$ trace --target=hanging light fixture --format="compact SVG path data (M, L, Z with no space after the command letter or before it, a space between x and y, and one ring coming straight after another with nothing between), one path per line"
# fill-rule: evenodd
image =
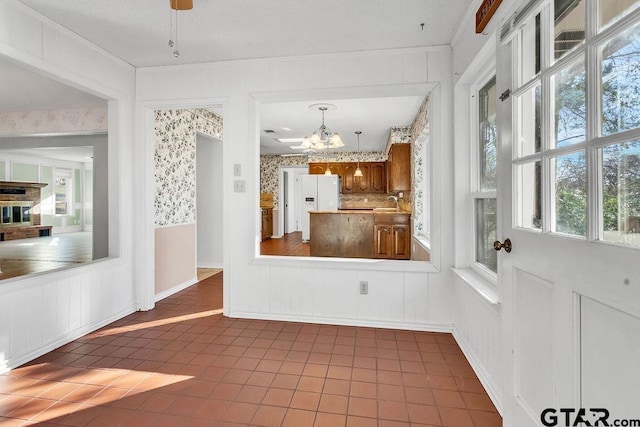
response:
M337 106L330 104L314 104L308 107L311 109L317 109L322 112L322 125L309 137L304 137L301 143L297 148L301 148L307 150L321 150L329 148L339 148L344 146L344 143L337 132L333 132L326 126L324 121L325 112L329 110L336 110Z
M359 161L360 153L359 142L360 134L363 132L359 131L357 131L354 133L358 136L357 137L358 145L357 143L358 149L358 160L357 167L354 173L354 177L361 177L364 175L359 167Z
M170 35L168 43L168 47L173 48L173 52L174 57L179 58L180 54L178 47L178 10L191 10L193 7L193 0L170 0L170 7L176 13L170 13Z

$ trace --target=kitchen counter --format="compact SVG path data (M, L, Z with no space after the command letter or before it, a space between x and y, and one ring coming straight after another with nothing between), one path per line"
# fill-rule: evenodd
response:
M322 257L369 258L409 259L405 239L410 239L410 212L391 210L380 210L348 209L335 211L310 211L310 255ZM402 233L401 240L393 239L393 233L397 227L396 233ZM402 242L402 248L396 249L396 240Z
M337 211L310 211L310 213L319 214L392 214L411 215L411 212L403 211L389 210L361 209L341 209Z

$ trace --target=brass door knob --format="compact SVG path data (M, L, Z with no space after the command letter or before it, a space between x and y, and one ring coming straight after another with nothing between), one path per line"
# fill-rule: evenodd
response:
M510 239L508 238L506 239L505 239L504 243L499 242L501 241L496 240L493 245L495 250L498 251L503 248L504 248L505 252L510 253L512 249L512 245Z

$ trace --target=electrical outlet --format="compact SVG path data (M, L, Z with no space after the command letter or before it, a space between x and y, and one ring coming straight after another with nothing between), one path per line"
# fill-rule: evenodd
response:
M366 281L360 281L359 286L359 293L363 295L367 295L368 293L368 282Z

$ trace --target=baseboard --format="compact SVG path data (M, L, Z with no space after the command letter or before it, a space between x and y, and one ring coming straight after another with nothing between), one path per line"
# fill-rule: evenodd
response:
M480 362L475 356L473 352L463 336L454 325L453 332L454 338L458 344L489 396L497 410L501 415L503 414L502 393L500 389Z
M211 264L201 264L197 265L197 268L210 269L222 269L223 267L223 263L215 263Z
M76 329L65 334L61 337L47 344L19 357L6 360L0 362L0 375L10 370L18 367L64 345L92 332L118 320L135 312L135 308L130 308L100 321L92 323L83 327Z
M410 330L416 331L433 332L451 333L453 328L452 324L429 323L421 324L401 322L370 320L372 319L357 319L345 318L323 317L299 315L292 315L229 310L228 317L262 320L268 320L309 323L347 326L370 327L376 328Z
M193 285L198 282L197 278L192 278L187 281L175 286L160 293L155 295L155 302L157 302L168 297L189 287Z

